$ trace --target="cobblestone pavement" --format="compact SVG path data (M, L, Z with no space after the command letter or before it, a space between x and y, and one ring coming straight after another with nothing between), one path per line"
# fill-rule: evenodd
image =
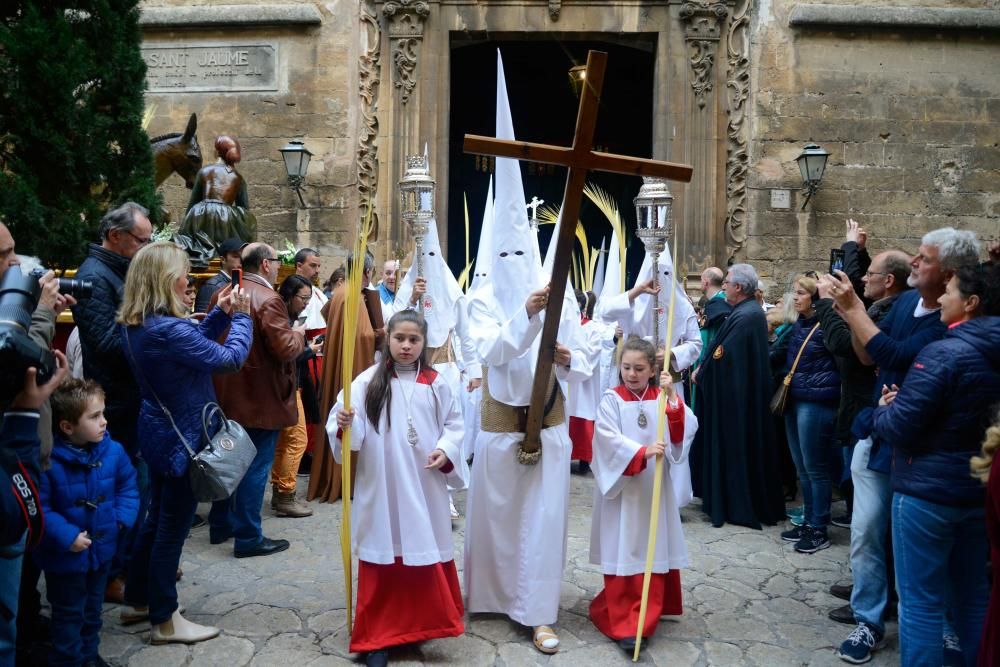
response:
M232 545L209 546L207 526L194 530L185 545L179 594L189 619L223 628L220 638L193 646L149 646L149 625L119 626L117 605L107 605L100 652L110 663L132 667L215 666L314 667L357 664L358 657L348 653L338 532L340 504L312 505L317 512L307 519L274 518L266 501L264 512L265 535L291 540L291 549L276 556L237 560L231 556ZM833 547L810 556L795 553L779 536L781 526L758 531L735 527L711 528L696 502L681 512L692 565L682 573L685 612L679 621L662 621L642 657L644 663L674 667L710 665L844 665L833 653L851 628L828 620L825 612L843 603L828 594L829 584L847 581L848 531L831 527ZM563 645L556 656L543 656L532 647L530 631L499 616L479 615L466 622L466 635L392 651L392 664L412 666L445 664L506 667L533 665L586 667L630 664L620 649L597 631L587 618L588 605L603 583L599 571L588 562L593 478L572 476L568 563L565 570L558 630ZM898 665L899 656L895 623L889 626L887 648L877 653L873 665ZM455 521L456 561L460 569L464 520ZM456 494L457 506L464 511L465 493Z

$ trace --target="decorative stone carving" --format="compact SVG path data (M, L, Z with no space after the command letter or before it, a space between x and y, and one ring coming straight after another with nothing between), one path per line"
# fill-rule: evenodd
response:
M361 55L359 61L359 87L361 124L357 151L358 189L360 197L359 208L363 219L371 206L373 212L372 239L378 238L378 219L373 210L378 183L378 149L377 144L378 128L377 107L380 72L381 32L373 0L362 0L360 7L361 35Z
M388 30L391 46L394 75L393 86L400 91L400 102L405 105L409 100L416 85L415 71L418 59L419 47L423 37L424 23L430 13L430 4L424 0L387 0L382 7L382 11L388 22Z
M728 110L726 178L727 210L725 223L727 252L730 259L743 249L747 236L747 178L749 162L748 148L749 132L746 115L750 84L751 15L753 7L753 0L737 0L728 30L727 48L728 54L727 84Z
M551 20L554 22L558 22L561 10L562 0L548 0L548 8Z
M721 30L728 13L728 6L723 2L713 2L709 0L699 0L695 2L685 2L679 12L679 17L684 24L685 36L690 52L690 62L693 74L692 86L698 106L703 109L706 105L708 93L713 90L713 73L717 46L721 36Z

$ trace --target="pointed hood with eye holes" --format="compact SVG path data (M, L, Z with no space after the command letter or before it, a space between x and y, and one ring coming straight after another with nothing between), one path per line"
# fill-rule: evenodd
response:
M480 230L480 235L471 284L467 292L470 298L476 291L482 287L487 276L492 262L490 243L494 219L493 177L489 178L489 184L482 224Z
M515 159L497 157L495 171L495 190L496 194L493 225L488 234L483 230L488 239L491 262L483 285L491 292L492 298L508 320L524 304L529 294L546 283L542 278L536 238L530 227L526 212L524 191L519 161ZM498 49L497 71L496 136L501 139L515 139L502 62ZM482 298L489 300L484 290Z
M665 288L668 284L675 290L676 301L672 335L669 342L672 348L683 336L688 318L696 314L681 285L676 279L669 247L660 254L658 263L661 291L659 300L661 309L659 334L661 346L664 342L671 296L671 292ZM629 333L634 333L644 336L653 336L653 295L640 295L634 305L632 329ZM637 286L649 280L653 277L651 256L647 253L633 286Z
M464 297L456 280L442 256L437 229L437 224L435 220L430 221L428 233L423 242L423 271L427 287L424 302L423 314L428 326L426 346L431 347L439 347L445 343L449 334L457 324L456 306ZM409 307L414 282L417 276L415 259L402 282L398 287L395 298L396 311Z

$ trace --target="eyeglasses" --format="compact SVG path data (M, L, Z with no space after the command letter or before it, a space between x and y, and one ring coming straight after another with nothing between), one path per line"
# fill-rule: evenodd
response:
M265 257L260 261L269 261L273 262L274 261L278 261L278 258L276 257Z
M304 303L309 302L311 299L312 294L310 293L305 295L299 294L294 295L295 297Z
M152 239L148 237L144 239L131 232L130 230L126 230L126 233L129 235L141 246L149 244Z
M865 277L870 278L874 275L880 275L884 276L887 275L887 272L882 272L866 271Z
M810 278L817 279L819 278L818 274L814 271L810 270L809 271L805 271L803 275Z

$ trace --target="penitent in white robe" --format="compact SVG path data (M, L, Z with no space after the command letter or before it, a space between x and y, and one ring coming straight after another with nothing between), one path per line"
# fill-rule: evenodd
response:
M647 400L639 401L622 385L603 394L596 422L592 468L595 480L595 488L592 521L590 562L600 566L604 575L628 576L644 573L649 532L649 521L655 472L655 460L649 459L644 470L628 477L623 473L640 450L656 441L659 388L651 389L645 394ZM654 554L653 573L663 573L688 566L688 557L679 512L670 475L663 475L656 549ZM696 417L686 405L683 437L679 447L668 440L664 461L664 466L686 465L687 456L698 425ZM648 418L644 429L637 424L640 407Z
M531 627L556 623L566 554L571 443L566 423L541 430L541 459L535 466L518 463L516 453L524 434L479 432L468 495L464 571L468 612L500 612L517 622ZM517 308L510 320L502 321L488 296L484 301L475 296L470 306L470 330L488 374L491 396L505 404L523 406L529 403L544 313L529 319L524 308ZM579 315L565 304L557 340L572 350L571 368L557 367L556 374L565 393L565 381L577 382L586 377L579 341Z
M584 380L570 386L570 394L567 398L567 411L569 416L594 421L602 392L601 385L600 365L604 342L614 340L614 326L609 326L597 320L589 320L581 325L584 344L585 366L580 369L588 375Z
M673 355L672 367L674 371L680 372L692 367L700 355L702 343L697 317L689 303L678 300L675 313L675 319L670 340L670 350ZM629 300L628 293L624 292L604 301L601 314L606 320L616 320L622 328L625 337L636 335L650 340L653 332L651 313L642 319L637 315L634 303ZM685 507L693 497L690 467L687 462L671 466L671 477L677 501L679 507ZM666 330L668 313L664 305L660 319L660 334L662 342ZM683 383L678 382L674 385L678 396L684 397ZM641 295L639 299L652 299L651 295Z
M377 434L365 412L365 395L378 366L372 366L357 376L352 384L352 403L355 413L351 429L351 450L359 452L351 528L354 553L360 560L377 564L391 564L399 557L406 566L422 566L453 561L454 555L448 488L463 488L467 482L468 468L461 454L463 427L461 414L446 382L434 369L422 369L413 385L413 372L391 379L391 401L383 410ZM341 446L335 412L343 407L343 391L326 423L335 460L341 463ZM449 473L425 469L428 457L434 449L442 449L453 466ZM413 392L410 404L411 415L420 440L414 447L407 440L407 407L405 397L412 387ZM391 428L387 426L386 411L391 415ZM406 382L406 395L400 382Z

